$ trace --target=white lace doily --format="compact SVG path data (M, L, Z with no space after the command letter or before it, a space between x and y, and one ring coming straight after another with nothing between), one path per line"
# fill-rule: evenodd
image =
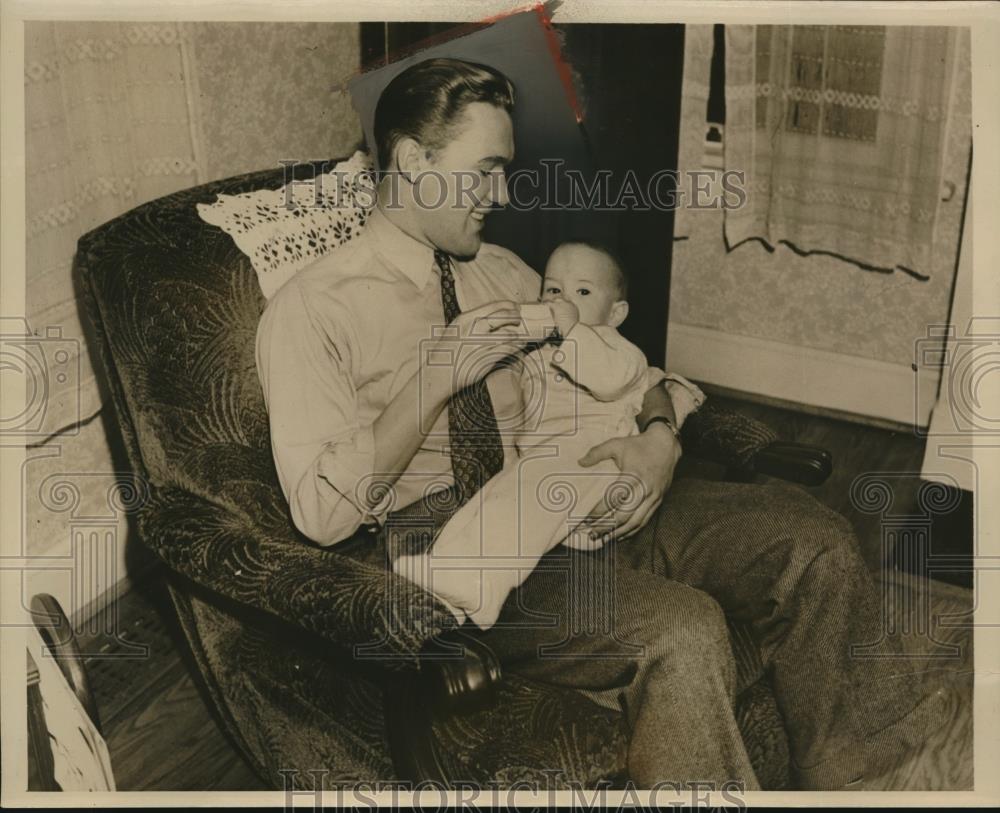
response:
M206 222L217 226L231 236L239 249L249 257L263 294L268 299L294 274L331 250L349 241L362 230L375 199L371 160L365 152L358 151L349 159L339 163L329 172L307 182L293 182L276 190L260 190L233 196L221 194L213 204L197 204L198 215Z

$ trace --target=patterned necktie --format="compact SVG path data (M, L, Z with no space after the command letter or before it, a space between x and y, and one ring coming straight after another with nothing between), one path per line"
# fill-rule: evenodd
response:
M502 445L494 410L485 379L481 380L455 393L449 401L448 414L452 466L457 490L457 501L459 507L470 498L492 477L502 469L504 457ZM436 250L434 258L441 275L441 294L445 320L449 325L461 312L458 304L453 273L449 256Z

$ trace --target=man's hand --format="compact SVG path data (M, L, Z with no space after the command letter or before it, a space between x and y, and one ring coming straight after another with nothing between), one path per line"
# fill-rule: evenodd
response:
M474 383L486 375L500 361L524 347L532 339L522 328L518 305L512 301L497 301L459 314L437 338L426 346L422 362L432 381L443 376L448 378L442 385L450 395Z
M622 473L621 488L610 488L611 499L603 498L581 525L581 531L588 524L595 526L590 535L597 542L607 542L613 534L618 539L624 539L633 535L647 523L660 505L672 482L674 471L681 454L680 443L666 426L655 423L640 435L608 440L591 449L578 463L586 468L604 460L613 459ZM636 488L636 481L640 484L640 494L628 498L629 490Z

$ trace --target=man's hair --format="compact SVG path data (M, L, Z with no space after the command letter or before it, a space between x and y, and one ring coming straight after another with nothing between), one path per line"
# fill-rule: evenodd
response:
M572 245L583 246L605 255L611 262L615 277L616 292L619 300L628 301L628 280L625 264L620 254L615 247L606 241L595 239L570 239L557 246Z
M485 102L511 112L514 101L514 87L508 78L498 71L485 65L449 58L436 58L420 62L397 75L384 89L375 108L374 135L380 168L385 171L391 164L395 147L403 138L412 138L432 152L444 147L450 139L449 128L471 103Z

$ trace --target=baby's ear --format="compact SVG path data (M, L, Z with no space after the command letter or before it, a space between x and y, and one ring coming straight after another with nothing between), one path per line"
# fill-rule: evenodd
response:
M617 328L625 321L629 311L629 306L626 301L621 300L614 303L610 313L608 322L609 326Z

